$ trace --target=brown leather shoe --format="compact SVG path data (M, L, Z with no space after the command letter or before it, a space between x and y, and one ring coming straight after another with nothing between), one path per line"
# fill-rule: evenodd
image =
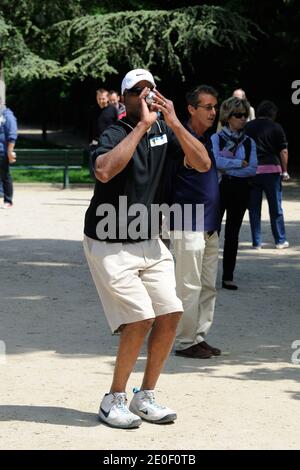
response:
M221 350L218 348L213 347L209 345L209 344L204 341L198 344L203 347L202 348L206 350L211 351L214 356L218 356L221 355Z
M176 350L175 353L176 356L188 357L189 358L208 359L212 357L213 355L212 351L211 351L200 346L203 343L199 343L183 350Z

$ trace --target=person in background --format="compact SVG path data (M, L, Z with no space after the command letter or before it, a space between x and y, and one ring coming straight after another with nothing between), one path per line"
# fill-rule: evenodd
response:
M242 100L247 100L249 104L249 114L247 120L247 122L252 120L255 119L255 111L253 107L250 104L246 97L245 91L243 89L239 88L235 90L234 90L232 94L232 97L235 97ZM221 132L220 131L222 128L222 124L220 120L218 122L217 128L217 132Z
M282 180L286 181L289 180L288 167L288 145L284 130L281 125L275 122L278 110L277 106L271 101L265 100L258 105L257 112L257 119L246 124L246 133L255 140L257 147L257 152L258 164L257 173L254 179L250 194L250 198L249 213L252 237L253 248L260 249L262 245L261 226L261 210L263 193L265 193L268 202L271 227L276 249L284 249L289 247L289 243L286 238L286 235L282 205Z
M223 126L222 130L212 136L213 150L217 167L220 171L221 176L220 189L220 203L221 207L220 224L220 229L225 210L226 216L223 257L223 266L222 287L231 290L237 290L238 286L233 281L233 276L235 267L238 248L239 234L244 215L249 203L250 188L249 177L255 176L257 165L256 146L254 140L247 136L244 129L249 115L249 110L250 106L247 100L231 97L222 103L220 111L220 119Z
M120 100L120 96L117 91L113 90L112 90L110 91L109 92L109 103L114 106L116 107L118 114L118 119L121 119L126 116L126 110L125 106Z
M247 100L246 94L244 90L240 88L234 90L232 96L241 99ZM249 115L247 121L251 121L251 120L255 119L255 111L253 107L252 107L249 102L250 107L249 110Z
M13 186L12 177L10 171L10 165L16 161L16 155L14 151L15 143L17 139L17 120L12 111L0 102L0 186L2 186L4 201L2 208L5 209L13 207Z
M217 113L218 104L217 100L218 94L213 87L206 85L201 85L186 94L186 100L189 119L185 128L206 147L212 165L208 171L199 171L181 162L177 167L177 171L168 173L173 196L170 202L180 204L183 212L186 204L192 205L194 210L192 224L190 228L180 232L176 231L176 237L171 233L175 257L176 291L183 304L184 312L180 321L177 332L175 355L200 359L207 359L221 354L221 350L208 344L205 340L213 323L216 295L216 283L218 260L219 239L218 235L219 221L219 191L218 178L215 160L212 151L212 146L208 131L213 126ZM197 227L196 218L196 206L201 204L204 208L204 225Z
M97 146L100 137L104 130L111 125L115 123L118 119L118 113L115 106L111 105L109 102L109 96L108 91L103 88L99 88L96 92L96 100L97 104L92 107L90 112L89 121L88 135L89 143L89 169L91 177L95 179L94 171L92 161L92 154Z
M118 118L118 114L115 107L109 103L109 96L108 91L102 88L98 88L96 92L96 100L97 104L93 106L90 113L89 126L89 145L97 145L99 139L103 131L112 124L116 122Z

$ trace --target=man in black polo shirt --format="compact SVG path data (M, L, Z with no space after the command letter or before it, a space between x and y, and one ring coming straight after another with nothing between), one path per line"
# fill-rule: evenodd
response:
M109 103L109 95L108 91L100 87L96 92L96 98L97 104L92 109L90 114L89 127L89 146L97 145L98 140L105 129L117 121L118 117L118 113L116 109L113 105Z
M89 119L88 129L89 149L89 168L91 177L95 179L93 166L92 159L92 154L98 144L98 140L105 129L114 123L118 120L118 113L115 106L109 103L109 95L108 91L103 88L99 88L96 92L96 100L97 104L92 107L90 112Z
M122 81L122 93L128 116L103 132L98 148L94 154L94 164L96 179L95 192L86 214L84 246L86 257L109 324L113 333L120 332L120 342L111 389L104 397L100 405L99 418L112 427L125 428L139 427L142 419L159 424L176 420L176 413L172 409L157 405L154 396L154 388L173 344L177 325L182 312L182 305L176 294L174 268L171 254L158 237L157 231L152 232L151 209L155 203L160 203L160 188L163 171L168 157L185 159L188 165L202 171L210 169L211 162L205 147L182 126L177 117L172 102L156 91L153 105L147 105L148 93L156 86L151 72L141 69L129 71ZM136 389L128 411L127 405L126 386L145 338L149 332L147 361L141 389ZM133 214L137 207L143 212L144 229L140 231L135 224ZM159 111L163 114L165 121L157 119Z

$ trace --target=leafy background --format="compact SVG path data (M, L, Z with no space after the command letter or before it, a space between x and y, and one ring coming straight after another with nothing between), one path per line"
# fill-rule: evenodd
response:
M295 0L254 0L250 1L232 0L217 1L145 0L106 0L102 1L86 0L0 0L0 59L7 87L7 101L22 122L34 123L44 128L50 127L75 128L80 132L85 132L89 108L94 101L95 89L101 86L118 89L123 75L132 67L148 67L153 72L163 93L172 98L181 117L185 115L184 94L189 88L200 83L210 83L219 90L221 99L227 98L238 85L244 88L251 103L256 106L261 99L271 99L277 103L280 109L279 120L287 131L291 152L291 160L294 165L298 164L296 139L299 119L299 108L291 103L291 83L299 77L300 38L298 33L300 16L299 2Z

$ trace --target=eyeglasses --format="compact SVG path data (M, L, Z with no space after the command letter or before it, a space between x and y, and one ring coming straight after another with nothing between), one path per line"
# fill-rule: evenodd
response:
M213 110L214 109L217 113L218 109L218 105L203 105L197 104L195 108L201 107L208 111L209 112Z
M241 117L248 118L248 113L244 112L245 113L233 113L230 115L238 119L239 119L243 118Z
M139 96L145 87L133 87L133 88L126 90L126 93L130 94L134 96ZM149 87L151 91L152 89L153 91L153 87Z

